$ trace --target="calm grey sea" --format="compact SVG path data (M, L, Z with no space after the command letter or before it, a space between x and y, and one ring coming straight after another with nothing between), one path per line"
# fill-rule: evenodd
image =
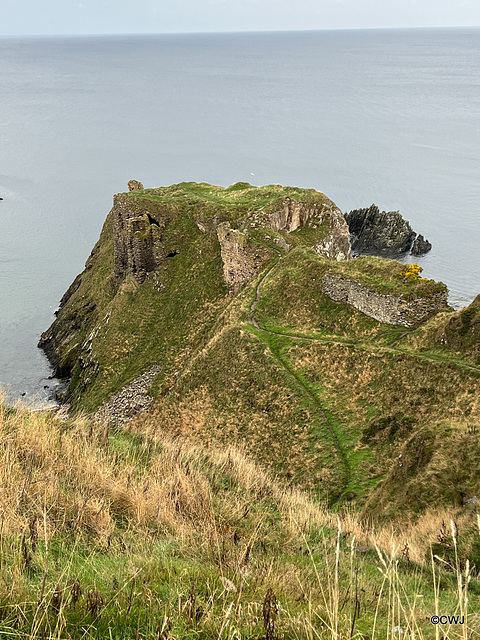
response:
M114 193L125 190L127 179L134 178L151 187L187 180L206 181L225 186L240 180L256 184L279 183L320 189L344 210L376 204L385 210L399 209L415 228L431 240L435 249L420 261L427 276L446 281L456 306L467 304L480 290L480 257L478 246L480 199L480 29L433 29L429 30L401 30L17 39L0 37L0 295L0 382L9 386L12 395L48 394L53 385L48 365L36 346L40 333L50 325L60 297L82 267L99 234Z

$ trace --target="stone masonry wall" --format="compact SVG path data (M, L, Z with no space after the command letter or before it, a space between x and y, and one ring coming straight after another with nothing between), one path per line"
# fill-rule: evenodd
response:
M165 257L165 252L162 242L162 235L168 220L164 217L160 217L156 211L151 215L146 211L147 203L144 199L140 203L124 194L116 194L114 198L113 212L114 216L114 241L115 253L114 276L116 281L120 282L128 275L133 275L139 283L143 282L147 274L156 269Z
M413 326L417 323L433 313L447 308L447 292L443 291L427 298L416 298L412 300L406 300L399 297L377 293L354 280L332 274L326 274L322 281L322 291L336 302L348 303L359 311L383 323L408 327Z

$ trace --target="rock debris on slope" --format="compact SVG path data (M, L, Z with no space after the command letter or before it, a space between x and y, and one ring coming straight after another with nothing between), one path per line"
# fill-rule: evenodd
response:
M140 413L148 408L152 404L153 398L147 393L162 368L160 365L156 364L147 371L132 382L124 387L97 410L94 416L94 421L98 423L118 424L121 425L127 423Z

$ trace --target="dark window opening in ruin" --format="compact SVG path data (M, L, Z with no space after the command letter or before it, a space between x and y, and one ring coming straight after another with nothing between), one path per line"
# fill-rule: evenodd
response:
M158 227L159 227L159 225L157 221L149 214L147 212L147 215L150 225L154 225Z

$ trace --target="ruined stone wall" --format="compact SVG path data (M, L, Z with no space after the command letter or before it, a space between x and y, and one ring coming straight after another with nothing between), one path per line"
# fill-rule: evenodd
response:
M413 326L433 313L447 308L447 291L442 291L432 296L424 298L419 297L412 300L406 300L400 297L378 293L353 280L335 274L326 274L322 281L322 291L333 300L349 304L359 311L383 323L408 327Z
M165 248L162 240L164 231L174 213L167 208L145 198L138 198L122 193L114 196L114 244L115 248L114 279L118 286L130 274L139 284L144 281L148 273L158 270L166 256ZM318 241L312 246L318 254L333 260L345 260L351 257L348 227L340 211L332 205L317 203L310 204L293 202L290 198L286 198L280 211L270 214L264 214L263 218L256 213L254 222L249 223L251 227L259 226L289 233L306 226L318 230ZM249 241L248 231L233 230L228 222L220 222L215 217L211 220L196 220L197 227L203 232L216 232L220 245L225 282L234 292L254 277L271 256L267 250ZM141 183L129 181L129 190L140 191ZM287 251L290 247L282 237L278 242Z
M140 191L144 190L144 186L142 185L144 184L139 181L135 180L129 180L128 183L128 187L129 191Z
M139 283L144 281L146 274L158 268L165 256L165 252L162 242L162 234L167 223L167 218L158 215L158 212L149 212L146 200L139 202L135 198L130 198L125 194L116 194L114 198L113 214L114 218L114 243L115 253L114 276L116 281L120 282L128 275L133 275Z
M226 284L235 292L242 286L250 280L259 272L263 265L270 257L267 251L260 247L249 243L247 234L235 229L231 229L229 222L223 222L217 225L217 236L219 241L223 266L223 273Z

